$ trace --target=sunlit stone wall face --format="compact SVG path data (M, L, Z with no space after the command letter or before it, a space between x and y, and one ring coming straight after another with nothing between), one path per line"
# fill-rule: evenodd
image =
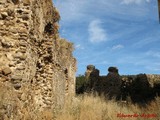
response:
M24 110L29 113L32 112L42 111L46 109L53 111L57 108L62 108L65 101L68 97L74 96L75 92L75 81L76 63L76 59L72 55L73 48L73 44L59 37L58 28L59 30L58 22L60 18L59 14L57 10L53 5L51 0L1 0L0 3L0 84L6 85L11 88L13 94L17 95L17 101L19 101L17 114L21 114L22 118Z

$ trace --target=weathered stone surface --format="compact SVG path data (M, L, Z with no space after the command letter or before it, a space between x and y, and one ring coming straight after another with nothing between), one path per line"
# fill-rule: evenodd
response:
M18 80L21 81L23 77L22 75L12 75L11 78L12 81Z
M18 4L19 2L19 0L13 0L11 1L15 4Z
M34 119L35 113L34 115L33 111L43 111L47 108L53 111L58 108L62 108L66 99L75 95L75 82L76 60L72 54L73 48L73 44L64 39L60 38L58 30L59 28L58 22L60 18L59 13L56 8L52 6L52 0L0 0L0 59L0 69L2 69L0 73L0 84L9 82L15 93L16 92L21 92L22 96L18 95L17 97L19 100L20 105L16 108L23 117L24 108L28 111L25 111ZM15 117L15 119L25 119L22 117L18 118ZM10 66L4 70L5 66ZM4 76L9 77L5 78ZM8 119L12 119L11 117Z
M30 0L23 0L23 4L26 5L30 5L31 1L30 3Z
M2 74L6 75L11 74L12 71L11 70L9 67L6 67L2 69Z
M12 87L13 86L9 83L1 83L0 81L0 98L1 102L0 107L0 119L5 120L13 119L17 119L18 118L17 116L21 116L20 115L18 111L18 109L15 109L20 106L20 102L17 97L17 94ZM18 115L16 116L15 116L16 114Z
M1 12L1 14L2 18L6 18L8 15L8 13L6 12Z

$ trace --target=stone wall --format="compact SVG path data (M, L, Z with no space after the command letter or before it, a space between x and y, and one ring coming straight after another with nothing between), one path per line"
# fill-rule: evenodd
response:
M61 108L66 100L69 96L74 96L75 92L75 82L76 60L72 55L73 48L73 44L59 37L58 28L59 30L58 22L60 18L59 14L57 10L53 5L51 0L1 0L0 3L0 67L0 84L12 84L9 86L14 88L13 94L17 94L20 102L22 104L20 110L25 109L28 111L42 111L46 109L54 110L56 108Z
M90 90L96 92L100 94L102 94L106 97L110 99L114 97L116 97L116 99L119 99L120 93L121 84L122 84L121 78L118 72L118 69L115 67L109 67L108 72L109 73L105 76L100 76L99 74L99 70L94 67L96 66L92 65L88 65L87 68L86 73L85 71L86 80L88 80L88 86Z
M86 77L87 87L83 89L85 89L91 91L96 92L100 94L103 94L109 98L114 97L117 99L119 99L126 100L127 96L130 96L133 102L141 102L141 103L150 101L154 99L157 95L160 96L160 75L148 74L129 75L119 75L118 70L116 67L109 67L108 72L109 73L105 76L100 76L99 74L99 70L94 67L96 66L92 65L88 65L87 68L85 75Z
M152 88L153 88L155 85L160 84L160 75L158 74L145 74L147 78L147 80ZM130 80L135 80L137 76L138 75L123 75L121 76L123 81L125 81L130 82L128 80L132 79Z

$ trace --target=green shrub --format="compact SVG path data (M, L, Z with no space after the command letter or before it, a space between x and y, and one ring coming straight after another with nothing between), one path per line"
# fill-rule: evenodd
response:
M86 89L87 85L87 81L84 75L78 75L80 76L76 77L76 93L79 94L84 93Z

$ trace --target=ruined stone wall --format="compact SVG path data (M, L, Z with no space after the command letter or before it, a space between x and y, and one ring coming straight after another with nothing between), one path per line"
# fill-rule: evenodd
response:
M60 18L59 14L55 7L53 7L52 0L1 0L0 3L0 83L5 84L11 84L14 88L13 94L14 93L18 94L19 100L21 104L21 109L27 109L27 111L42 111L45 109L50 109L61 108L65 101L68 96L73 96L75 92L75 82L76 60L72 55L73 48L73 44L59 37L58 28L58 22Z
M126 100L127 96L130 96L133 102L142 102L142 103L150 101L154 99L157 95L160 96L160 75L151 74L147 74L129 75L121 75L121 77L118 73L118 69L115 67L109 67L108 70L108 74L105 76L100 76L99 74L99 70L96 69L95 66L91 65L88 65L87 68L85 75L86 77L87 87L83 89L89 90L102 94L109 96L109 98L113 96L114 98L115 96L117 100L118 99Z
M158 74L145 74L149 83L152 88L156 85L159 84L160 84L160 75ZM129 79L133 80L138 76L136 75L123 75L121 76L123 81L128 81Z
M146 74L149 82L152 88L153 87L155 86L153 85L160 84L160 75L154 74Z
M109 83L115 82L111 79L106 77L109 75L105 75L101 76L99 74L99 70L94 67L96 66L92 65L88 65L85 73L86 80L92 78L96 78L99 82L99 83L104 84L106 84L104 83L108 81L108 83L111 82ZM160 84L160 75L158 74L143 74L146 75L146 78L151 87L154 87L154 85ZM138 75L121 75L120 79L123 81L127 81L127 83L129 79L130 80L134 81ZM118 69L115 67L109 67L108 72L111 73L109 72L114 73L118 73ZM114 70L109 71L110 68ZM98 71L98 75L96 72L94 71ZM116 77L115 79L117 79ZM92 75L93 74L95 75Z

